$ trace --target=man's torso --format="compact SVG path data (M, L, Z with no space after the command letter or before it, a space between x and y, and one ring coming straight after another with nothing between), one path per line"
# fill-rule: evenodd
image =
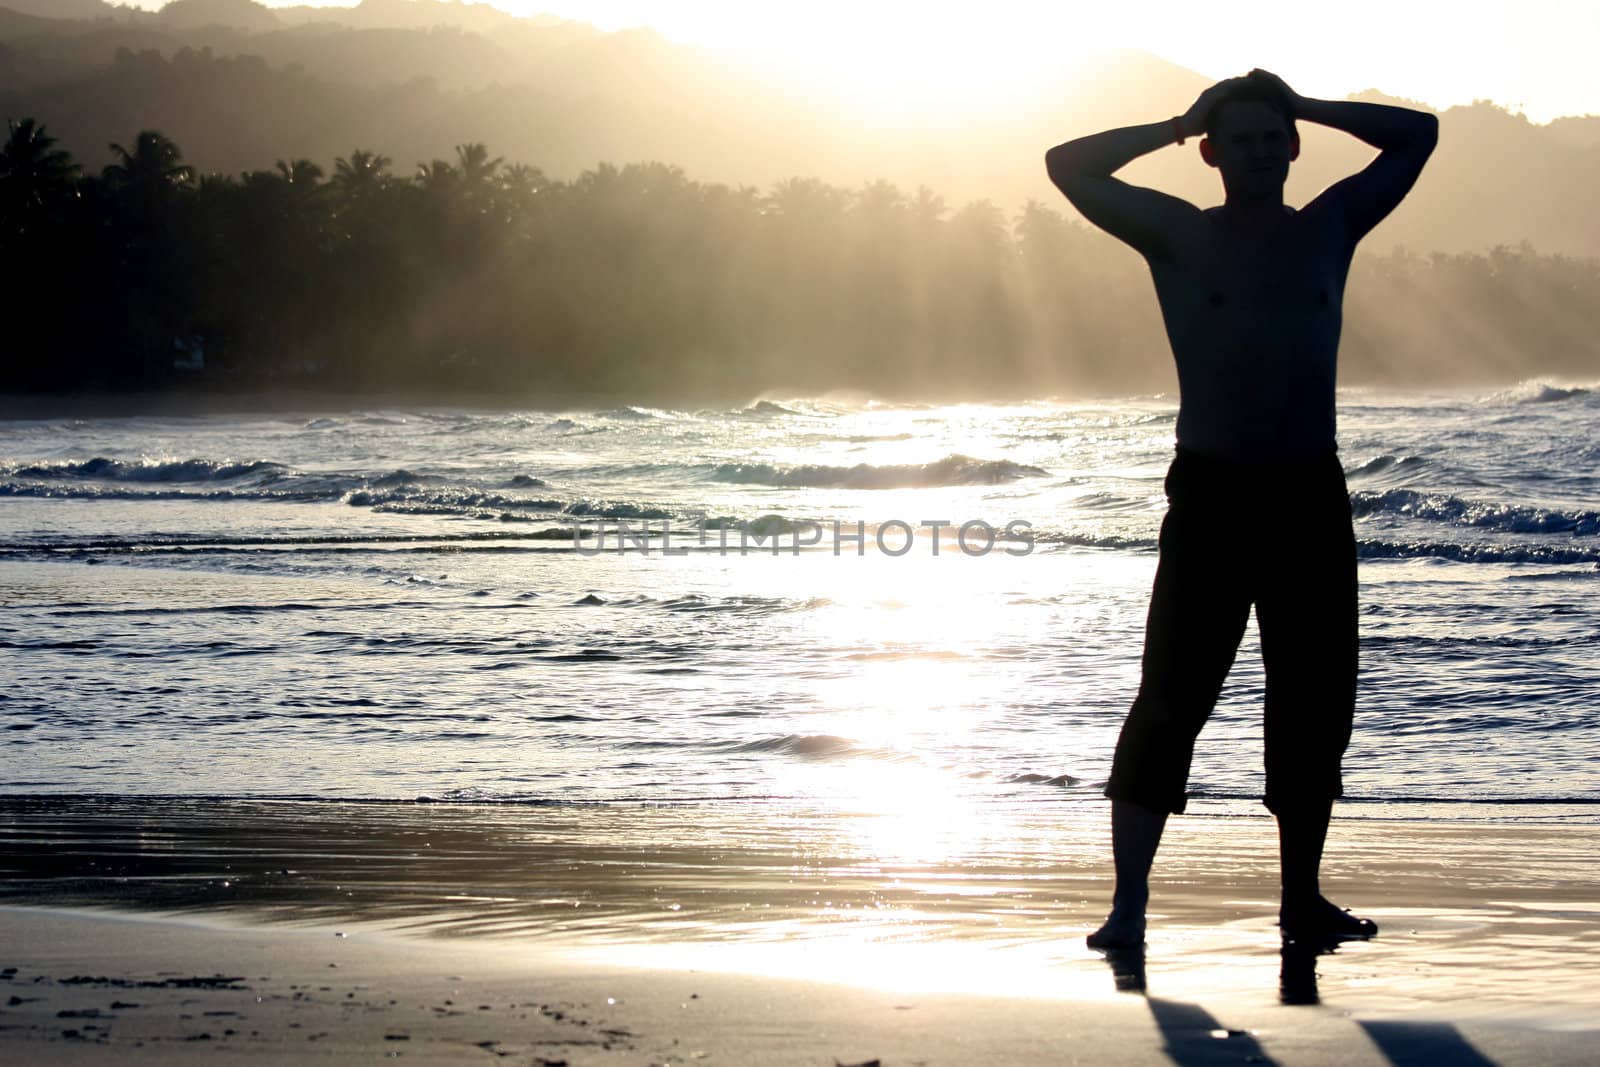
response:
M1177 433L1179 445L1206 455L1249 462L1279 461L1329 452L1335 445L1334 390L1343 293L1352 251L1337 213L1325 204L1313 204L1301 212L1284 207L1282 216L1250 230L1233 227L1218 208L1197 214L1194 224L1173 238L1171 254L1149 262L1178 370L1181 400Z

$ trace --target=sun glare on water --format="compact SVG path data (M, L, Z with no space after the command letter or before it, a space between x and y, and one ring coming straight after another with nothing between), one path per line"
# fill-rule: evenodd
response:
M799 695L801 704L814 707L798 728L811 737L839 739L850 750L833 758L802 758L774 765L774 793L810 797L840 813L838 848L885 862L919 865L946 863L1006 828L991 821L961 775L971 767L952 767L935 753L977 752L986 731L1007 710L997 694L1005 691L1011 666L981 654L972 638L1006 632L1004 583L1014 580L1006 560L962 557L953 543L935 558L924 543L906 557L822 562L844 582L830 587L809 586L834 603L832 609L818 612L806 643L835 650L849 666L847 672L819 672Z

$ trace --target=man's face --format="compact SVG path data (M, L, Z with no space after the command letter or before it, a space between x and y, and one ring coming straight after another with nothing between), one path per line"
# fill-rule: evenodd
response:
M1214 164L1221 171L1225 187L1233 194L1252 198L1279 194L1287 177L1290 163L1298 152L1298 146L1282 113L1265 102L1252 100L1225 102L1217 118L1215 135L1209 137Z

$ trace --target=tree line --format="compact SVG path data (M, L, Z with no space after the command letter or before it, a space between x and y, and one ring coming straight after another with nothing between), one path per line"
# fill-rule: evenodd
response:
M12 297L0 389L32 391L295 387L348 391L399 390L511 396L736 397L767 391L857 390L896 397L1020 397L1044 392L1170 389L1169 359L1145 265L1112 239L1035 201L1011 218L984 200L953 208L928 188L909 193L883 181L851 189L797 177L763 190L695 181L666 164L600 165L567 182L469 143L402 176L390 158L365 148L336 160L331 173L305 158L234 176L196 174L174 142L152 130L111 147L112 163L90 175L33 119L12 123L0 157L0 245ZM1600 262L1539 254L1526 246L1470 255L1396 253L1358 258L1349 286L1344 351L1346 381L1441 382L1549 375L1594 377L1600 368Z

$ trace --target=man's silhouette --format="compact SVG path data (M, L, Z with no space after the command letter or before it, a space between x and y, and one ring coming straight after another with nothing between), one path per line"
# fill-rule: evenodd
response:
M1116 888L1110 916L1088 940L1094 948L1143 944L1149 872L1169 812L1182 812L1193 744L1217 698L1254 605L1265 667L1266 804L1278 820L1281 854L1281 925L1287 935L1371 936L1376 924L1344 912L1321 896L1318 875L1332 803L1341 794L1340 761L1351 731L1357 667L1356 558L1347 490L1335 449L1335 373L1344 286L1355 245L1409 192L1437 141L1436 117L1383 105L1304 99L1271 73L1259 70L1208 88L1185 114L1166 121L1117 129L1061 144L1046 154L1049 177L1086 218L1138 250L1149 263L1181 385L1176 455L1165 481L1168 501L1146 631L1140 690L1121 732L1106 793L1111 799ZM1297 119L1344 130L1381 150L1366 169L1332 186L1298 212L1282 202L1289 165L1299 154ZM1221 173L1226 202L1207 210L1111 176L1138 156L1201 134L1200 155Z

